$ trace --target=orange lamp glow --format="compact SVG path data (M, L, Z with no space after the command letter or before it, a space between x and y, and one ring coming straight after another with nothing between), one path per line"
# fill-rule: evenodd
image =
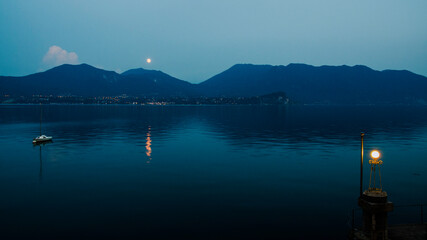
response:
M379 151L375 150L371 152L371 157L375 159L377 159L381 156L380 155Z

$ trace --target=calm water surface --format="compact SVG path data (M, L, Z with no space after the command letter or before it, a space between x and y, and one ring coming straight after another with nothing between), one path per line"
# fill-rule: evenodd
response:
M380 149L384 163L382 167L383 187L389 194L389 199L397 205L427 203L427 107L338 107L316 106L265 107L243 106L99 106L51 105L43 106L43 134L54 136L54 143L34 147L30 141L39 133L40 105L0 105L0 238L87 238L104 237L152 239L274 239L294 238L341 239L346 237L351 209L356 207L359 190L359 137L361 131L366 131L365 150ZM366 163L364 176L368 176L369 167Z

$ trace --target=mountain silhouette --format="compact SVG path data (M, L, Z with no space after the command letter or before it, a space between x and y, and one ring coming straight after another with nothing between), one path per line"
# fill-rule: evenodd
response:
M17 96L44 95L72 95L88 97L95 96L115 96L125 94L139 96L179 96L192 94L193 89L192 84L172 77L159 71L146 70L142 69L133 69L120 74L113 71L108 71L96 68L86 64L74 65L65 64L46 71L22 77L0 77L0 93Z
M152 70L148 70L141 68L137 68L126 71L121 74L124 77L122 81L122 90L127 94L131 95L166 96L181 96L181 97L198 95L193 84L173 77L160 71Z
M0 90L2 94L19 95L27 96L32 95L68 95L91 96L113 95L116 91L115 87L122 78L120 75L115 72L98 69L87 64L75 65L63 64L65 65L58 66L44 72L37 73L22 77L0 77Z
M393 70L377 71L362 65L350 66L322 66L318 67L304 64L291 64L284 66L237 64L226 70L199 84L193 84L173 77L160 71L141 69L143 68L132 69L119 74L113 71L108 71L85 64L75 65L64 64L46 71L21 77L0 77L0 94L4 95L19 96L44 95L71 95L88 97L101 96L115 96L125 94L132 96L159 97L190 97L197 96L220 97L249 97L266 95L277 92L283 92L293 103L324 104L427 104L427 78L405 70Z
M286 66L256 65L248 64L238 64L225 71L199 84L199 91L208 96L257 96L279 91L285 92L289 98L296 102L304 103L341 104L369 104L373 103L396 104L427 104L427 78L407 71L398 71L394 70L376 71L364 66L357 65L352 67L348 66L324 66L318 67L302 64L290 64Z

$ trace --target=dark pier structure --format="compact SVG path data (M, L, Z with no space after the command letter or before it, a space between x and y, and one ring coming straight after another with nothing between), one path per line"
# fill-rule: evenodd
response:
M387 199L387 193L382 189L381 174L381 166L383 162L380 158L380 153L376 150L372 151L371 154L372 159L369 160L370 167L369 186L367 190L363 191L363 159L364 155L363 142L364 133L361 133L361 161L360 184L360 193L358 201L358 205L362 211L362 224L361 228L356 228L354 224L354 210L353 213L353 220L352 229L348 239L378 240L399 239L420 239L427 240L427 224L424 223L423 210L423 205L419 205L421 212L421 220L420 224L397 225L389 226L388 221L388 213L394 211L394 204Z

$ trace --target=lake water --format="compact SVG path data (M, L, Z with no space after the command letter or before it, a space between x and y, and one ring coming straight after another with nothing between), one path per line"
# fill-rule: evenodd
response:
M0 238L99 238L103 237L153 239L339 239L345 239L348 230L351 210L356 207L359 190L360 154L360 132L365 131L365 153L378 148L381 152L384 163L381 168L383 188L388 192L390 200L397 205L427 203L427 107L329 106L113 106L43 105L43 133L54 137L53 143L34 147L30 141L39 134L40 105L0 105ZM365 164L365 189L369 178L369 165Z

